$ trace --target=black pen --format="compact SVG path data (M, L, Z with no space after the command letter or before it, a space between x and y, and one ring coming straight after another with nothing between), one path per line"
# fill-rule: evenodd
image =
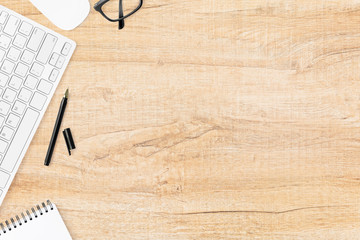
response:
M63 118L67 103L68 97L68 93L69 93L68 89L67 89L63 98L61 102L60 107L55 124L51 139L49 145L49 146L45 160L44 165L49 166L52 157L56 142L57 137L60 129L61 123Z

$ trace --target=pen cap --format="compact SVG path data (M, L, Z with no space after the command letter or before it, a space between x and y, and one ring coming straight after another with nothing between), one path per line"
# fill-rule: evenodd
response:
M68 148L69 155L71 155L71 150L75 149L76 148L72 135L70 128L68 128L64 130L63 133L67 148Z

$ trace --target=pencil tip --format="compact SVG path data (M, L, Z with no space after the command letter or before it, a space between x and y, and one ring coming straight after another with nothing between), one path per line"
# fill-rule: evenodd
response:
M64 98L68 98L69 93L69 89L67 89L64 96L66 97Z

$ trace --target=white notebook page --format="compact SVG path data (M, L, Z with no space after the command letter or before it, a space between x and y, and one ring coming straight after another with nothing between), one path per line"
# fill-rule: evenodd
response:
M39 216L28 222L14 228L10 231L8 231L0 236L0 240L20 240L24 239L29 240L72 240L72 239L58 211L54 203L53 206L53 210L49 210L49 212Z

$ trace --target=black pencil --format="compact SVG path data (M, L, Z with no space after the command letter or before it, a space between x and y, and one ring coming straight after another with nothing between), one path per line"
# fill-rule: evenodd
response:
M55 124L51 139L50 140L49 146L45 160L44 165L49 166L52 157L56 142L57 137L60 129L61 123L63 118L67 103L68 97L68 93L69 93L68 89L67 89L63 98L61 102L60 107Z

